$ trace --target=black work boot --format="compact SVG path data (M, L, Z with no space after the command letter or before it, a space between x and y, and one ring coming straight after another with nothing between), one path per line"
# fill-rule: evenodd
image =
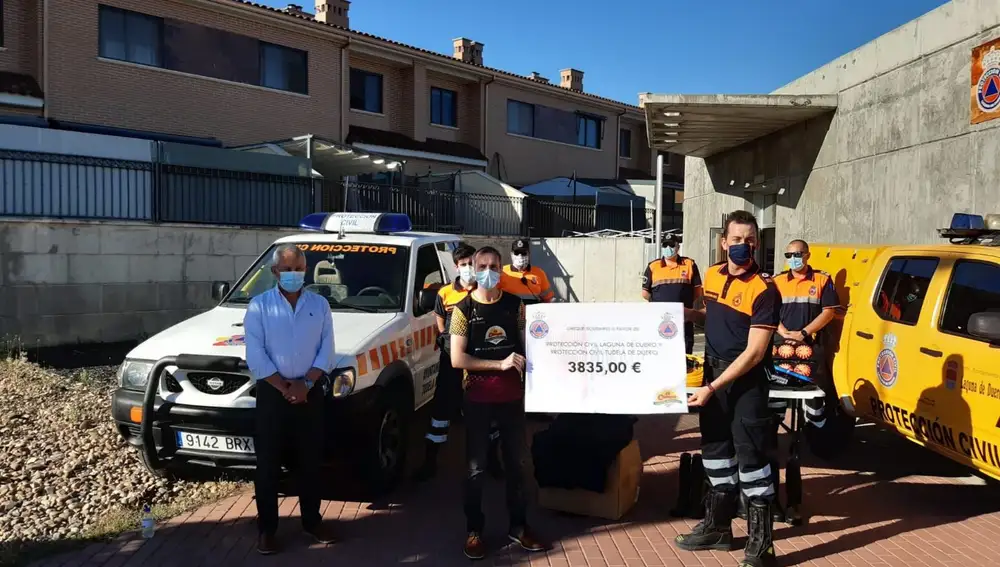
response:
M745 556L744 560L740 563L740 567L773 567L777 564L773 541L773 515L770 503L761 499L755 498L750 501L748 512L748 539L744 550Z
M737 517L747 521L748 516L749 500L745 493L741 491L738 499L737 510Z
M728 551L732 550L732 541L733 537L731 523L735 510L736 493L712 490L705 497L705 518L695 526L691 533L677 536L674 544L680 549L687 551L715 550Z
M691 486L690 503L700 503L692 507L691 518L700 520L705 517L705 508L699 504L704 501L706 492L710 489L708 479L703 464L703 458L699 453L692 456L691 469Z
M425 460L415 473L413 478L417 482L423 482L435 477L437 470L437 458L440 446L441 445L430 440L426 440L425 445Z

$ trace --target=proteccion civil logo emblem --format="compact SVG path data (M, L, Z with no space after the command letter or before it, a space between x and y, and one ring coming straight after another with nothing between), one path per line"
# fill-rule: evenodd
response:
M665 339L671 339L678 335L678 328L669 313L664 313L662 322L658 325L658 334Z
M894 349L897 343L897 338L891 333L883 336L883 345L885 348L879 352L876 361L876 373L881 384L887 388L891 388L896 383L899 373L899 361Z
M529 334L533 339L542 339L546 337L549 331L549 325L543 320L544 314L539 313L537 319L531 322L528 328Z
M982 66L982 73L976 84L976 103L983 112L990 112L996 109L1000 104L1000 50L991 49L981 58Z

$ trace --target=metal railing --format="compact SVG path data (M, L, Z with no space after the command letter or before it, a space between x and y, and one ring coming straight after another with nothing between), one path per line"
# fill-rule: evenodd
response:
M173 165L156 162L132 161L0 150L0 216L132 220L265 227L295 227L304 216L314 211L389 212L405 213L411 218L415 230L461 234L548 237L601 230L634 231L653 227L654 211L647 209L571 203L496 193L491 194L463 191L460 184L443 182L414 187L382 185ZM672 227L665 218L664 228Z

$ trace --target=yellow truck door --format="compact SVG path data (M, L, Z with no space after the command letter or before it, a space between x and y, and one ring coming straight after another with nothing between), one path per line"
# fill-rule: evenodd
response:
M919 353L934 329L933 315L937 296L933 285L942 286L941 277L934 279L942 260L936 253L908 249L888 250L879 256L859 297L854 298L855 307L850 329L846 329L841 341L848 341L847 366L856 410L898 430L902 434L915 439L913 416L916 404L925 389L940 384L940 378L926 374L925 357Z
M942 293L941 307L934 321L934 334L921 350L921 362L927 375L940 377L940 385L922 393L920 412L931 420L938 420L946 427L943 431L944 444L939 443L933 430L927 444L949 449L953 458L1000 479L1000 367L1000 348L983 338L973 336L968 331L969 318L975 313L1000 311L1000 260L997 256L957 249L942 259L942 269L947 277ZM946 436L949 430L954 443Z

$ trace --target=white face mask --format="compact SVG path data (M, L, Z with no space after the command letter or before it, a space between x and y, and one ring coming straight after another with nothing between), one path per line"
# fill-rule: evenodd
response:
M521 269L528 265L528 256L526 255L512 254L512 263L513 267L517 269Z
M460 279L463 284L468 285L475 281L475 271L472 265L464 265L462 266L458 266L457 270Z

